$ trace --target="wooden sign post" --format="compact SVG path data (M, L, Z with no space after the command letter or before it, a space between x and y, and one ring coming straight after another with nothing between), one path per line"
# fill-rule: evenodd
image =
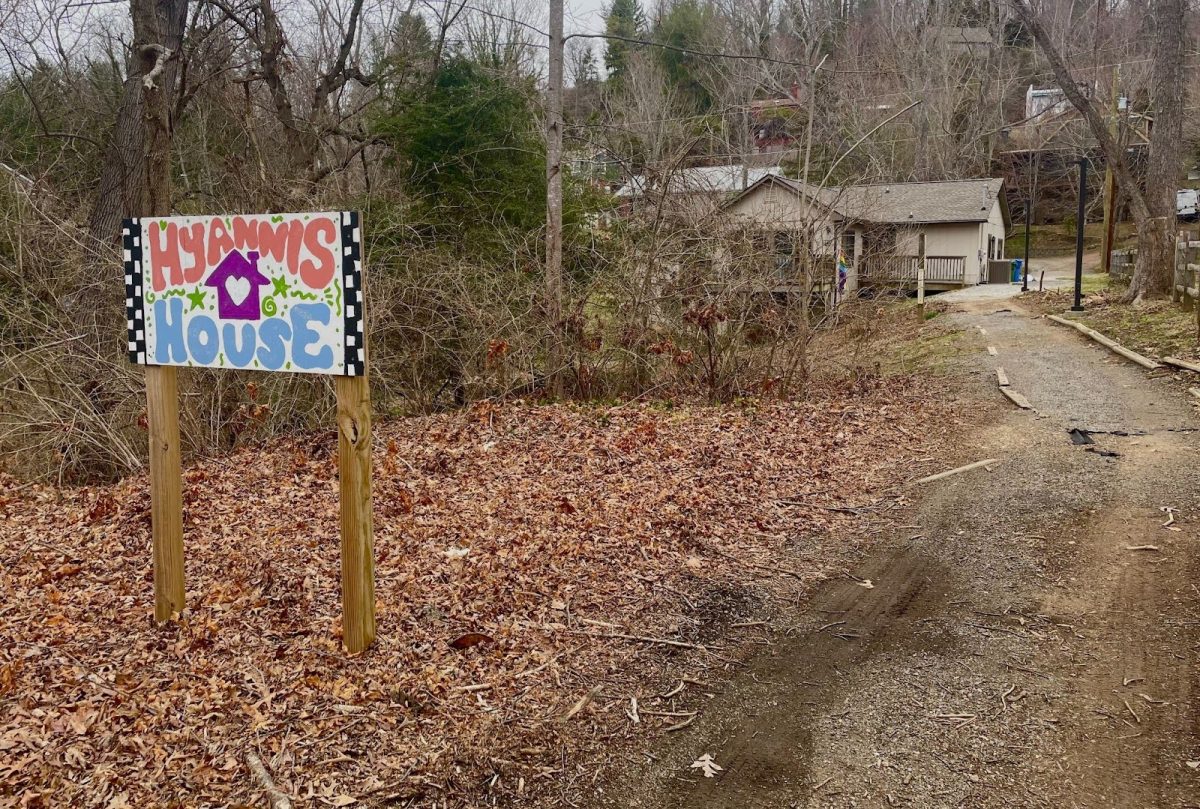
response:
M924 299L925 297L925 268L923 262L917 267L917 306L918 316L920 320L924 321L925 309Z
M183 612L185 605L185 588L182 526L181 459L178 418L177 369L165 366L147 366L146 374L152 531L153 543L154 609L155 621L167 621Z
M130 360L146 366L151 485L155 619L162 622L178 616L185 608L177 366L203 367L324 374L336 376L341 518L341 572L344 644L351 653L369 648L375 638L370 401L366 361L364 296L359 216L355 212L153 218L125 220L123 232Z
M367 376L357 377L339 377L336 381L337 403L341 537L341 571L343 614L343 640L347 649L353 652L367 648L373 643L375 635L375 609L373 563L373 521L371 487L371 422L369 388Z

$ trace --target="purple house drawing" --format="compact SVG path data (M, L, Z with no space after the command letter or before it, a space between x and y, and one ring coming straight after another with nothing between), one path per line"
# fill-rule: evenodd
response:
M270 280L259 272L257 265L260 253L250 250L244 257L239 250L233 250L223 258L203 284L217 289L218 317L227 320L260 320L260 303L259 288Z

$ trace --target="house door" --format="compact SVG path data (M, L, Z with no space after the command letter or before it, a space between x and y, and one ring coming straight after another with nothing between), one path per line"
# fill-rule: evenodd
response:
M835 281L838 295L843 294L851 283L851 275L856 276L856 261L855 244L856 240L854 231L846 231L841 234L840 243L840 251L836 261L836 272ZM846 264L840 263L843 258ZM856 278L854 283L856 287Z

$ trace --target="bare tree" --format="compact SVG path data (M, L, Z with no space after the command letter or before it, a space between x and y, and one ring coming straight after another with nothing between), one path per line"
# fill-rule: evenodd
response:
M1173 281L1173 259L1175 210L1174 199L1183 159L1182 125L1185 93L1183 84L1186 50L1186 0L1153 0L1150 8L1153 37L1151 104L1154 118L1144 192L1134 176L1125 153L1119 146L1098 106L1083 90L1039 16L1025 0L1010 0L1010 4L1045 56L1061 89L1072 104L1083 116L1123 189L1138 230L1138 254L1133 278L1125 300L1130 302L1169 292Z
M350 138L357 141L349 159L368 145L370 141L343 130L342 125L348 116L339 106L339 93L352 82L366 88L376 83L376 77L365 74L358 64L357 47L361 30L364 0L352 0L347 11L332 16L332 25L324 27L332 40L327 59L321 59L324 47L317 47L317 61L322 63L309 73L311 83L289 82L288 77L294 65L284 24L272 0L254 0L238 5L226 0L206 0L221 10L227 18L243 30L258 53L258 66L245 77L247 82L261 80L268 90L271 104L287 145L287 162L295 179L302 183L297 193L327 176L334 169L349 162L347 158L331 163L321 161L321 148L329 137Z

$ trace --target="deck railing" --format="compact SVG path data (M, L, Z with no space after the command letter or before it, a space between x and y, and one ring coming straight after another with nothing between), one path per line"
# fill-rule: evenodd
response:
M899 256L884 255L868 257L863 263L863 279L865 283L915 285L917 278L917 270L921 260L919 256ZM962 256L925 256L925 283L942 284L963 284L966 258Z

